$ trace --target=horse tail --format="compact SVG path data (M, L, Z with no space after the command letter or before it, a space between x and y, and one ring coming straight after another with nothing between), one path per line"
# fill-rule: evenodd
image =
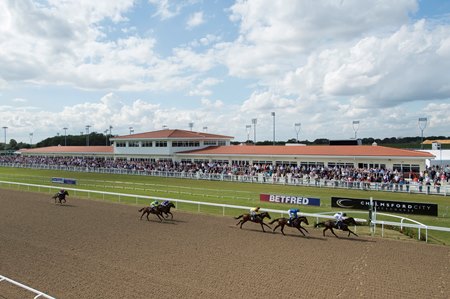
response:
M272 224L279 220L281 218L276 218L278 219L275 219L268 223L271 224Z
M234 219L239 219L243 217L243 215L241 215L237 217L234 217Z
M142 208L137 211L141 212L146 208Z

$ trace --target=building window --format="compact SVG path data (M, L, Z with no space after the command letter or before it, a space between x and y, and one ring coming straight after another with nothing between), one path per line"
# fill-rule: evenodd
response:
M215 140L206 140L202 143L206 146L213 146L217 145L217 141Z
M172 143L172 147L199 147L200 143L199 141L173 141Z
M276 165L289 166L297 166L297 162L295 161L276 161L275 163Z
M129 141L128 143L128 147L139 147L139 142L137 141Z
M126 142L115 142L116 147L126 147Z
M142 147L151 147L153 146L153 142L151 141L142 141Z
M194 159L194 163L207 163L210 161L207 159Z
M232 160L232 165L244 166L249 165L250 165L249 161L247 160Z
M226 141L224 140L219 140L218 143L219 146L225 146L226 145Z
M167 141L156 141L155 143L155 147L167 147Z

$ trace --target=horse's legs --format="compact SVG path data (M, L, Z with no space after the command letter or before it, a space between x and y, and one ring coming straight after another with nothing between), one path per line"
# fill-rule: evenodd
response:
M281 227L281 231L284 236L285 236L284 230L284 226L286 225L282 225Z
M243 220L241 220L235 225L237 225L241 224L241 227L239 228L242 228L242 225Z
M146 216L147 220L150 221L149 216L150 213L148 212L144 212L147 213Z
M301 226L297 226L296 228L300 231L300 233L304 234L302 235L305 236L306 236L301 229Z
M309 234L308 230L300 225L299 224L299 228L303 230L307 233Z
M332 227L330 227L330 231L334 234L336 238L339 238L335 233Z
M276 229L282 225L279 224L275 226L273 230L274 233Z
M270 229L272 229L270 226L263 222L261 222L261 226L265 226L269 228ZM263 230L264 232L264 229Z
M348 232L348 236L349 238L350 234L352 234L358 237L358 235L349 229L347 227Z
M167 217L166 217L167 219L169 213L171 216L171 221L173 219L173 215L170 211L166 213Z
M262 222L260 223L262 228L263 232L265 232L263 224L265 223Z

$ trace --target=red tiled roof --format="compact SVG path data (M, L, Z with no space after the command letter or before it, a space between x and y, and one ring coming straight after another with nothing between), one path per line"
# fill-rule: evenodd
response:
M284 155L289 156L293 155L298 156L372 156L397 157L409 157L430 158L434 158L434 155L427 153L418 151L378 146L257 146L237 145L235 146L220 146L210 147L199 150L180 152L177 154L208 155Z
M113 154L113 146L50 146L46 147L27 149L22 149L18 151L25 154L32 153L36 153L37 154L41 153L45 154L60 153L84 153L82 154L96 153Z
M169 129L160 130L156 131L142 133L127 135L111 138L111 140L132 139L172 139L176 138L178 139L182 138L197 139L232 139L235 137L229 136L221 135L199 132L183 130L175 129L171 130Z

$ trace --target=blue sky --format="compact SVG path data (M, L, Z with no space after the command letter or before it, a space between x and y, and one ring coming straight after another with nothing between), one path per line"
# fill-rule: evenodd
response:
M114 134L127 135L130 126L137 132L154 131L163 127L187 129L190 122L194 122L194 130L233 136L240 142L247 138L246 126L257 117L257 140L273 140L273 119L270 112L275 112L276 140L285 140L296 137L295 123L301 123L300 140L321 138L344 139L353 137L356 132L352 122L358 120L357 137L390 137L419 136L418 117L427 117L428 121L424 134L449 136L450 112L450 0L379 0L367 1L355 0L205 1L109 0L21 1L7 0L0 3L0 124L7 127L7 139L28 142L33 132L33 143L65 131L61 128L68 127L67 134L78 135L90 124L90 131L102 132L112 124Z

